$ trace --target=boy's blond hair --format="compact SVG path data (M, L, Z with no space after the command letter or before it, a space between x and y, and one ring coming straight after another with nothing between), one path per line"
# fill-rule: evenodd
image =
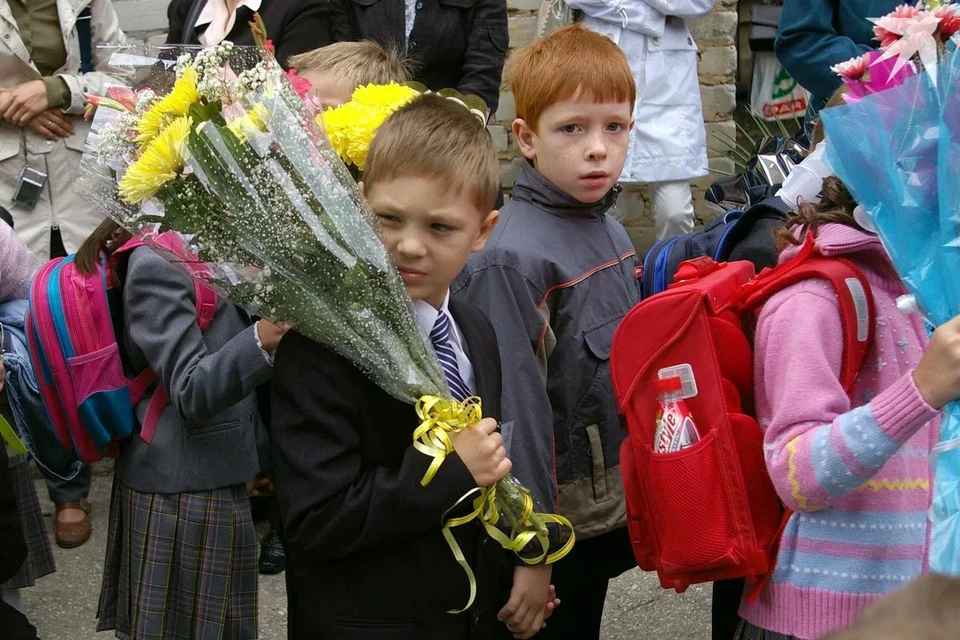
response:
M557 30L514 52L507 61L507 74L515 99L517 117L522 118L535 133L541 116L550 105L578 96L599 103L610 102L614 103L629 102L632 112L636 97L636 86L625 54L611 39L576 24Z
M366 40L354 42L339 42L291 57L288 64L300 74L309 73L328 73L355 87L371 84L401 83L410 81L409 64L401 56L395 48L386 48L373 41Z
M859 622L850 629L829 636L826 640L941 640L960 636L960 579L933 574L927 574L915 580L908 586L882 599L867 610L861 617Z
M491 137L484 126L466 107L452 100L433 94L425 94L415 99L391 115L378 129L369 149L363 177L366 189L377 182L412 176L440 179L454 191L466 190L469 198L482 213L488 213L494 208L500 176L499 164Z

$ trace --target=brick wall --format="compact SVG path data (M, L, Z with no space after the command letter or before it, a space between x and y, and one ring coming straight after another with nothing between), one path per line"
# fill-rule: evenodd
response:
M722 130L729 135L736 135L732 116L736 106L737 38L738 19L737 0L717 0L713 12L691 24L691 29L699 47L699 70L711 168L726 172L734 171L734 164L722 155L724 146L714 141L714 132ZM132 40L156 42L163 40L167 24L165 11L169 0L114 0L124 30ZM510 126L514 113L513 96L508 90L501 94L500 106L490 126L490 130L501 158L504 185L508 190L515 180L519 161ZM644 251L654 242L655 234L650 208L646 200L646 189L641 187L630 189L622 195L620 206L626 210L625 226L640 251ZM534 38L539 0L507 0L509 12L510 48L524 46ZM717 177L713 173L693 185L698 222L709 220L716 214L703 200L704 189Z

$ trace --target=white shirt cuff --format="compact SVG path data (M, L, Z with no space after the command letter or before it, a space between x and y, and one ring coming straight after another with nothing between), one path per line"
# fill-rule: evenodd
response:
M254 332L256 343L265 359L272 368L274 361L275 351L264 349L259 332L259 322L254 323Z

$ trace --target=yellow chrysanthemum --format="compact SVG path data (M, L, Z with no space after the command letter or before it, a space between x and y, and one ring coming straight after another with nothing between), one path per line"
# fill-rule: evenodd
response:
M370 106L383 106L397 104L401 106L420 94L414 88L395 83L389 83L384 85L370 84L358 87L351 96L351 101Z
M166 183L176 178L185 164L186 148L186 139L192 127L192 119L187 115L175 119L147 144L140 158L127 169L119 183L118 188L120 197L129 204L139 203L152 197Z
M200 95L197 84L198 80L196 71L191 67L187 67L176 81L170 92L155 103L141 118L137 125L138 136L134 139L143 146L155 138L173 119L186 115L192 105L200 100Z
M267 122L269 119L269 114L265 106L258 103L249 112L227 124L227 128L240 140L246 142L249 138L257 135L267 130Z
M345 163L354 165L362 171L365 167L367 153L377 130L389 115L419 95L415 89L394 83L384 85L367 85L359 88L353 93L351 101L338 107L329 109L317 117L318 123L324 128L333 147Z

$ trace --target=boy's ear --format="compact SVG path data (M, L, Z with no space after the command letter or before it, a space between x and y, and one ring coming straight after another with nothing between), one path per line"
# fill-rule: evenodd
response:
M471 252L475 253L483 250L492 230L499 220L500 216L498 209L489 212L483 222L476 238L471 247Z
M358 187L361 193L365 196L367 195L365 191L365 184L362 180L357 182Z
M536 154L536 147L535 142L536 138L536 134L524 119L518 118L513 121L513 134L524 157L531 161L535 160Z
M632 131L636 123L636 121L635 119L631 119L628 129L628 131Z

